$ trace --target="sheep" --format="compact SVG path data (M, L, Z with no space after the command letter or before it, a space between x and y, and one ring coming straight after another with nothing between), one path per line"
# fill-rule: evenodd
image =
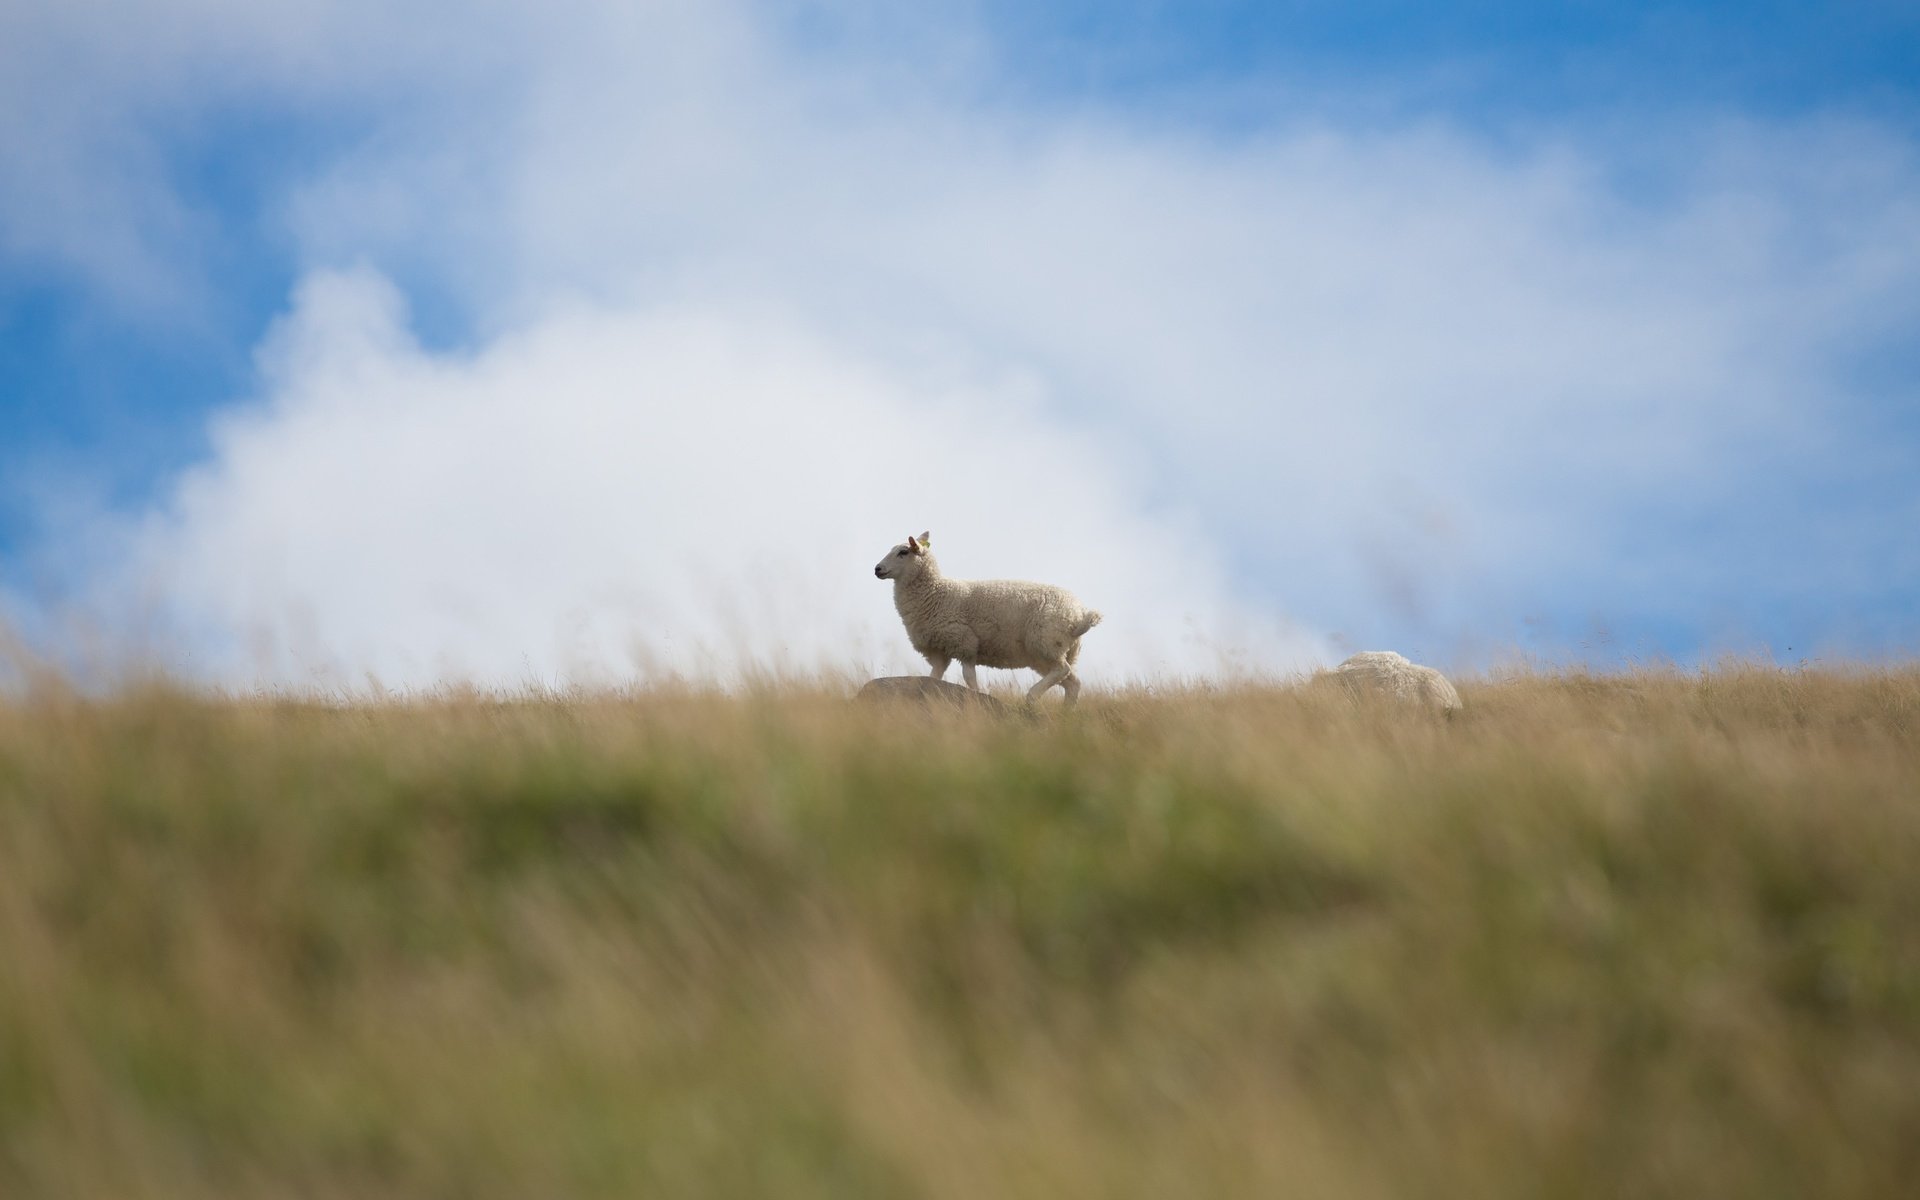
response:
M1069 704L1076 703L1081 684L1074 671L1082 636L1103 618L1060 587L1023 581L970 581L945 578L929 549L930 535L925 532L891 548L874 568L875 577L893 582L895 605L915 650L929 661L932 679L940 679L952 660L959 660L967 688L979 691L976 666L1010 669L1029 668L1042 674L1026 697L1032 703L1057 683Z
M1386 650L1356 653L1338 665L1328 676L1356 691L1368 691L1389 695L1399 700L1419 703L1449 714L1462 709L1461 699L1452 684L1436 669L1413 663L1398 653Z

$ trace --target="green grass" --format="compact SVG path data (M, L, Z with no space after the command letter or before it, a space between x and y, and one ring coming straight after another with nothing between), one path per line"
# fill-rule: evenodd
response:
M1911 1194L1920 1151L1920 670L1707 673L1540 676L1463 686L1467 710L1450 720L1313 690L1246 689L1096 696L1033 723L855 708L828 691L420 700L344 706L206 698L160 688L92 701L53 689L0 706L0 1196L480 1196L1059 1197L1192 1196L1831 1197Z

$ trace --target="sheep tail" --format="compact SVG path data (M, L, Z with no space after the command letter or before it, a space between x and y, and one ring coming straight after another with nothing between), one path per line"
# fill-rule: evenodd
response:
M1083 615L1079 622L1072 628L1072 636L1078 638L1100 623L1103 615L1096 611L1088 610Z

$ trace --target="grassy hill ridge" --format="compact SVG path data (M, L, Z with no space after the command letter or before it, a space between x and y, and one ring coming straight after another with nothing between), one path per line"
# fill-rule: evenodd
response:
M1178 689L1097 696L1031 723L856 708L834 690L439 698L347 705L211 698L162 688L91 700L56 690L0 705L0 1193L9 1196L1516 1196L1889 1196L1920 1171L1920 669L1727 670L1699 674L1545 675L1462 685L1467 711L1450 720L1307 689Z

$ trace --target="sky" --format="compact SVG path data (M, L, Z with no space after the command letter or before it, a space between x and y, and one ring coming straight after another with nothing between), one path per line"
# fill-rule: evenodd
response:
M590 683L772 671L915 669L874 562L905 535L929 528L947 574L1063 583L1107 615L1081 658L1088 683L1297 671L1377 648L1469 672L1523 660L1612 666L1754 654L1783 662L1910 658L1920 640L1920 12L1901 4L1115 3L607 0L87 1L0 9L0 620L29 651L75 666L135 662L227 685L337 688Z

